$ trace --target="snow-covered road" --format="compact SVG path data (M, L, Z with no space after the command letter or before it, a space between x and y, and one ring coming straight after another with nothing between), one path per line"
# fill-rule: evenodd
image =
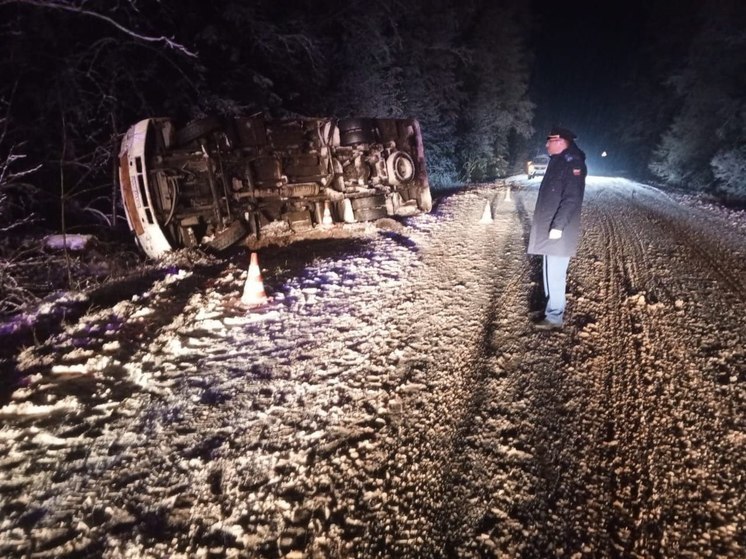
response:
M7 557L647 557L745 557L746 553L746 231L742 219L679 203L653 188L620 179L590 178L583 213L585 237L569 271L567 329L552 333L533 330L532 319L541 308L540 261L524 254L538 182L513 178L509 185L477 187L442 198L432 214L410 218L405 225L354 226L354 235L261 250L260 260L270 303L249 313L237 305L246 276L245 254L221 266L181 268L140 296L88 315L62 333L21 353L17 365L30 379L0 410L0 556ZM479 223L487 200L492 204L493 223Z

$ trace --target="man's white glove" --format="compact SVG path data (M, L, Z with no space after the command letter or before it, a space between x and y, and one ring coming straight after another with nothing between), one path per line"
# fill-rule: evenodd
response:
M549 239L552 240L556 240L561 238L562 234L562 230L556 229L551 229L549 233Z

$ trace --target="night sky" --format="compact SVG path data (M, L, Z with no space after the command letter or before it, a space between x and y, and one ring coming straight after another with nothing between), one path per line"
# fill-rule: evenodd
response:
M600 151L607 150L612 156L616 146L615 135L622 98L622 87L630 78L639 57L638 49L647 24L643 2L636 0L622 2L551 2L537 0L532 4L536 28L533 33L533 45L536 58L531 78L530 95L536 106L534 125L536 129L535 143L537 150L543 151L546 130L555 124L570 128L578 135L577 143L586 151L591 166L602 164L599 158Z

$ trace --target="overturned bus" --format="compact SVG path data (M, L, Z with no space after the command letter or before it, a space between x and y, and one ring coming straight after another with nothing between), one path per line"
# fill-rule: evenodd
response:
M422 138L418 122L412 119L345 118L313 118L271 119L257 115L246 117L219 118L212 116L193 121L180 128L170 118L152 118L140 121L128 130L121 145L119 160L120 187L128 223L145 253L155 258L172 249L202 245L222 251L249 235L261 236L264 228L275 222L284 222L295 232L331 222L369 221L387 216L408 215L432 210L432 201L426 170Z

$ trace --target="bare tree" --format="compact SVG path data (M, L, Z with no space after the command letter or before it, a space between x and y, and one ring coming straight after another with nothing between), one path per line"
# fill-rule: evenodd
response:
M39 169L39 165L32 167L22 167L26 160L25 154L21 153L22 146L7 144L9 122L7 117L11 102L0 99L0 105L5 109L0 120L0 316L18 311L21 307L37 299L26 286L27 282L23 279L23 266L21 253L11 240L14 233L35 222L37 217L31 208L32 204L30 199L33 195L34 188L23 181Z
M188 56L195 57L198 56L182 44L175 41L173 37L155 36L141 33L123 24L101 12L87 8L88 3L84 0L73 1L67 0L0 0L0 7L13 4L33 6L39 8L64 11L97 19L106 23L122 33L140 41L155 43L160 43L171 49L178 51ZM130 0L129 5L137 12L137 6L135 0Z
M4 114L0 119L0 233L6 235L15 229L33 222L36 218L33 212L26 212L24 207L19 206L18 197L13 195L13 189L21 184L23 179L28 177L38 170L42 165L18 169L19 164L24 164L27 155L19 152L20 146L14 145L6 146L9 122L8 117L11 105L10 101L0 100L0 106L4 106Z

